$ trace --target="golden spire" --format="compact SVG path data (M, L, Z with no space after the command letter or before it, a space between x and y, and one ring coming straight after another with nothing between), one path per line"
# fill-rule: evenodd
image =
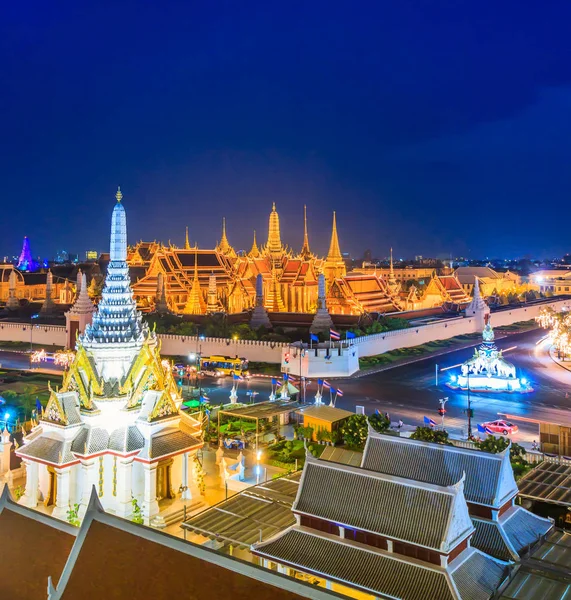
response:
M195 246L195 259L193 283L185 305L183 309L183 314L192 314L196 315L205 313L205 302L201 292L198 274L198 246Z
M116 194L116 198L118 203L120 203L122 199L123 196L120 189L120 187L119 185Z
M393 265L393 250L391 246L390 251L390 267L389 280L389 284L394 285L396 282Z
M256 232L254 229L254 234L252 247L248 255L249 257L253 258L257 258L260 256L260 252L258 247L257 244L256 236Z
M283 250L280 234L279 216L276 210L275 202L274 201L269 219L269 225L267 246L267 250L271 253L280 254Z
M235 257L236 255L235 251L230 245L227 238L226 231L226 225L225 216L223 218L222 236L220 242L217 247L218 251L226 255Z
M333 215L333 221L332 232L329 250L326 261L330 262L338 262L343 260L340 249L338 238L336 220L336 213L334 210Z
M189 241L188 226L186 227L185 242L185 250L190 250L191 248Z
M311 256L311 252L309 246L308 235L307 224L307 220L306 205L304 205L304 239L302 249L300 254L303 259L309 259Z

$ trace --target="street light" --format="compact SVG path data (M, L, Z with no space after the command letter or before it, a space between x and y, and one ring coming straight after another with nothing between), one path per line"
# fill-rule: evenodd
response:
M256 462L257 460L256 467L256 483L259 484L260 474L261 470L260 466L260 462L262 455L262 451L258 450L256 454Z
M38 314L32 314L30 317L30 370L32 367L31 356L33 352L33 321L34 319L38 319L40 315Z
M450 398L446 397L445 398L439 399L440 406L439 411L438 411L441 416L442 422L442 429L444 432L444 416L446 412L445 406L447 402Z
M467 374L467 396L468 406L467 410L468 420L468 440L472 439L472 411L471 407L470 384L470 372L468 369Z

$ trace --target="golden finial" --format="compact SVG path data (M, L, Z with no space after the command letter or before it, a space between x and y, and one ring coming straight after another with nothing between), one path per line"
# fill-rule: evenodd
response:
M276 212L276 206L275 202L273 202L272 211L272 212Z
M119 185L116 194L116 198L118 203L120 203L122 199L123 196L120 189L120 187Z
M307 259L312 255L310 251L308 238L307 221L306 205L304 205L304 239L302 248L301 253L302 258Z
M188 226L186 227L185 244L185 249L188 250L192 247L190 247L188 231Z
M333 215L333 221L332 232L329 251L327 258L327 261L337 262L342 261L342 256L340 250L337 231L336 218L336 213L334 210Z

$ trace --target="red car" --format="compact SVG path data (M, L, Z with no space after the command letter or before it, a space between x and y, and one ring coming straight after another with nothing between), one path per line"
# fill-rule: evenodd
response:
M482 427L487 428L496 433L500 433L504 435L513 434L518 432L518 426L513 424L510 422L502 420L497 420L495 421L482 423Z

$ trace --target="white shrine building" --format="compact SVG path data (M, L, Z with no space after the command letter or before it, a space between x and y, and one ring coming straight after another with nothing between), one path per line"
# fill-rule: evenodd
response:
M127 263L127 240L126 215L120 190L112 217L110 259L102 297L92 321L78 337L74 361L65 375L61 389L52 392L39 423L26 438L17 452L26 466L26 489L20 502L34 508L40 503L52 508L53 516L64 519L71 504L80 504L80 516L84 513L94 486L105 510L124 517L132 515L134 497L140 507L146 524L159 512L159 500L178 497L188 501L198 493L194 475L196 452L203 446L201 423L179 410L183 399L173 378L169 362L161 360L156 336L143 321L133 298Z

